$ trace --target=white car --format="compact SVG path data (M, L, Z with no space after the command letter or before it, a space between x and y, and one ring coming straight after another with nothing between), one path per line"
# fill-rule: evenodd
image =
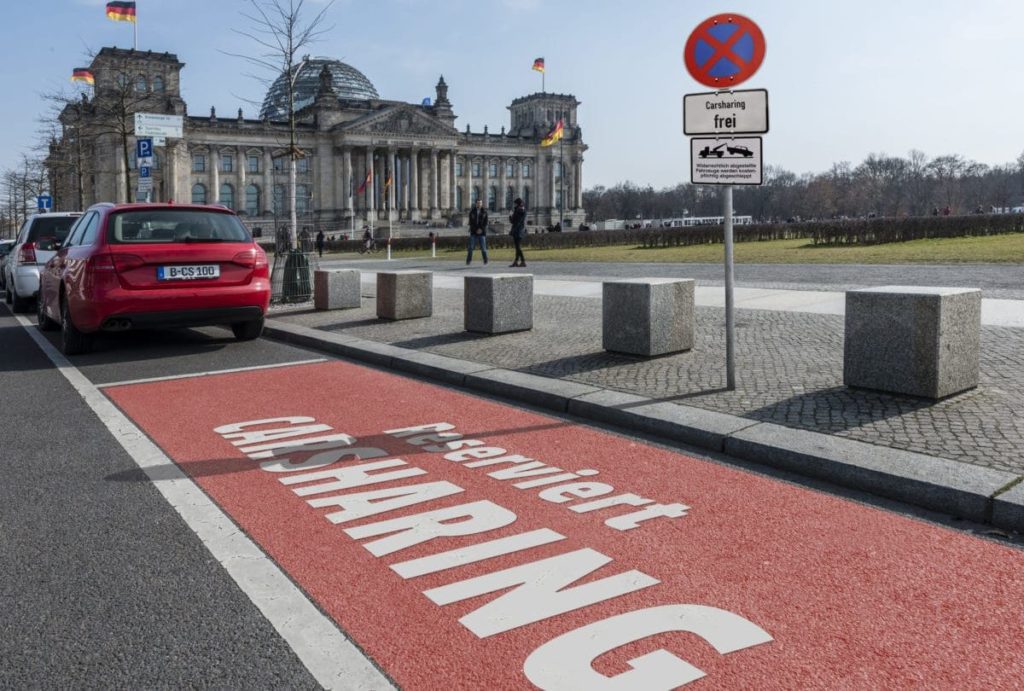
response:
M38 213L26 219L20 230L15 244L3 264L5 299L15 312L24 312L29 310L38 294L40 283L40 269L56 252L60 245L66 238L73 224L81 216L81 212Z
M6 260L16 241L12 239L10 240L0 240L0 290L5 289L5 281L4 277Z

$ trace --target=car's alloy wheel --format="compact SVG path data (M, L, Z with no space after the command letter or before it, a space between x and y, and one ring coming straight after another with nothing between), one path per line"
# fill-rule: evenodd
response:
M55 330L59 325L47 315L46 316L44 302L41 297L37 299L37 324L41 331L50 331Z
M77 329L72 322L68 305L66 300L62 300L61 305L61 350L66 355L73 355L87 352L91 349L92 339L89 335L84 334Z
M260 336L264 327L264 319L261 315L259 318L244 322L233 323L231 327L235 337L238 341L254 340Z

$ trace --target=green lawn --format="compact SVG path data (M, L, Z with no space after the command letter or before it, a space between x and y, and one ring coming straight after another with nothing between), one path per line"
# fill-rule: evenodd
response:
M926 240L865 246L815 246L807 240L788 240L735 243L735 262L757 264L766 263L890 264L997 263L1024 263L1024 233L983 237ZM528 261L633 262L710 263L723 261L723 244L649 249L632 246L617 246L571 249L523 249ZM510 249L489 251L493 262L511 262L514 252ZM429 252L394 251L395 258L429 257ZM438 258L455 259L464 257L465 250L438 251ZM360 257L357 253L330 255L339 258ZM384 258L385 254L381 252L367 257ZM479 253L475 252L475 259L479 262Z

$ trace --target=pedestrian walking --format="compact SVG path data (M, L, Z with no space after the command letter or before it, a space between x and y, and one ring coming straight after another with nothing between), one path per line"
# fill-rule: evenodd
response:
M488 261L486 238L488 219L487 211L484 207L482 199L478 199L476 205L471 211L469 215L469 239L466 265L471 263L475 244L479 244L484 265L487 265Z
M322 230L318 230L318 232L315 239L315 243L318 254L322 259L325 242L325 238L324 234Z
M511 228L510 232L515 248L515 256L513 262L509 267L526 267L525 258L521 248L521 244L526 234L526 212L524 206L523 198L516 198L514 201L514 208L512 213L509 217Z

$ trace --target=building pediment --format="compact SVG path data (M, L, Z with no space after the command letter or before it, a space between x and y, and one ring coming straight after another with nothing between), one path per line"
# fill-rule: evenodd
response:
M396 106L377 113L370 114L340 126L336 130L348 134L362 134L374 136L419 137L457 137L457 130L424 113L414 106Z

